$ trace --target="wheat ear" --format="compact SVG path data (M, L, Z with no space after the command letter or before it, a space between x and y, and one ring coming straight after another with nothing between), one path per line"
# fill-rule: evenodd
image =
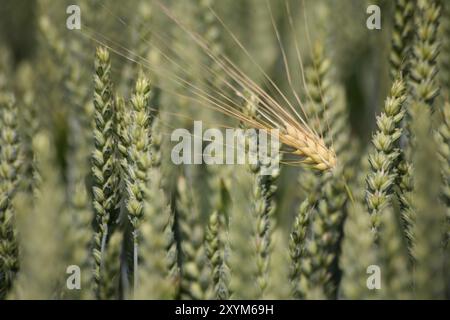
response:
M311 166L316 169L323 171L333 169L337 163L336 156L333 150L326 147L323 139L313 135L300 126L296 126L285 122L284 130L280 134L280 141L285 144L295 149L294 154L303 158L303 163Z
M312 64L306 68L305 72L308 91L311 100L307 109L314 108L310 113L309 125L315 122L318 131L323 138L327 146L333 146L341 161L332 173L325 173L320 176L315 176L320 193L315 202L310 202L314 207L314 214L311 220L313 235L311 242L307 247L307 258L311 264L311 268L308 281L312 292L320 293L330 299L335 299L339 278L339 273L337 262L340 253L339 249L342 236L342 225L345 215L345 205L348 198L344 178L347 174L348 163L353 157L349 146L350 134L345 101L340 93L340 87L331 84L331 61L326 57L323 41L317 41L313 47L312 56ZM307 196L312 200L312 196Z
M131 98L131 120L130 125L127 129L130 137L130 143L129 147L126 151L128 155L128 164L126 168L126 178L125 180L127 193L126 204L129 219L132 227L132 231L134 252L133 256L134 266L134 285L136 290L138 285L138 262L139 228L142 223L143 215L143 198L142 189L148 179L147 174L151 165L150 148L150 133L148 112L150 92L150 85L148 80L141 75L136 82L135 90Z
M98 295L98 287L101 280L101 272L103 255L106 245L106 241L108 233L108 225L115 202L116 176L114 172L115 168L113 126L113 96L112 92L110 55L106 49L101 47L96 50L94 85L95 83L94 100L94 135L95 148L92 155L93 197L93 207L96 215L97 229L94 235L94 246L93 250L94 262L94 290Z
M410 61L409 56L411 47L411 43L414 33L414 17L416 2L416 0L395 0L394 23L392 34L390 57L391 71L390 69L391 76L394 80L401 73L405 78L408 68L408 64Z
M381 225L378 252L380 261L382 264L382 269L384 273L384 285L380 291L381 295L383 299L409 299L413 298L412 293L412 280L408 250L403 240L401 221L394 210L393 206L390 205L383 209L381 217Z
M419 108L427 108L434 112L434 101L439 94L440 90L437 80L438 71L437 62L439 55L440 45L440 41L438 37L439 21L441 14L441 6L439 0L418 0L415 19L416 29L415 35L413 43L408 82L409 96L407 112L412 121L422 117L425 111ZM414 165L406 159L398 165L399 175L400 199L403 211L402 213L405 224L406 235L412 249L414 228L415 212L413 202L413 192L414 186L413 177ZM405 128L406 133L410 133L409 145L406 153L413 153L418 149L414 146L415 140L414 134L409 127L409 122Z
M219 211L214 211L209 217L209 219L205 237L206 247L206 253L210 263L211 271L211 290L214 299L221 300L228 300L230 295L229 288L229 268L227 262L227 256L226 252L227 248L227 243L225 237L226 235L224 231L225 223L224 218Z
M402 130L401 123L405 114L403 105L406 99L404 82L400 79L393 83L390 94L385 103L384 109L382 113L377 119L378 130L374 136L372 142L375 148L374 152L370 154L369 161L372 170L367 177L367 192L366 201L371 215L372 225L376 233L380 224L379 215L381 211L387 204L393 192L393 187L397 177L396 167L399 160L400 152L398 142L402 134Z

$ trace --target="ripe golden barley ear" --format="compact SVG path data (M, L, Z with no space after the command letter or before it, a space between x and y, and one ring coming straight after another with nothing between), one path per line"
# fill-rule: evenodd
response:
M285 124L285 132L280 133L280 138L281 142L296 149L293 153L304 158L302 162L318 170L323 171L332 170L337 164L336 154L332 148L327 148L322 138L307 132L304 128L294 126L290 124Z

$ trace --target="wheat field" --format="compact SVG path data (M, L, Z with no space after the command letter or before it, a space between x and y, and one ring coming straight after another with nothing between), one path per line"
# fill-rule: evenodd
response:
M119 300L178 299L198 300L265 299L449 299L450 291L450 0L129 0L25 1L2 0L0 11L0 299L16 300L81 299ZM234 151L248 157L265 144L260 134L276 130L280 145L272 145L269 162L219 164L204 156L207 150L223 150L229 141L216 141L230 129L256 133L259 138ZM194 149L191 164L184 148L176 159L174 134L187 133ZM369 27L378 10L381 18L379 28ZM199 141L195 130L202 124Z

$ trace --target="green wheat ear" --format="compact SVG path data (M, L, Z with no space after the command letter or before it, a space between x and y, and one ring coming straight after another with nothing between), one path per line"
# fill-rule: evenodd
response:
M394 23L394 27L392 33L392 47L390 52L391 74L391 78L394 79L401 73L407 79L407 73L409 68L408 64L410 61L409 56L411 48L411 44L414 33L414 17L416 4L417 0L395 0Z
M159 116L157 115L152 120L150 131L148 133L151 141L150 148L151 166L147 171L147 180L142 189L143 203L143 215L141 225L141 231L139 235L140 244L139 253L140 260L139 271L138 286L135 290L134 295L134 299L174 299L180 297L180 277L179 256L175 234L175 215L171 207L170 202L163 188L163 178L161 164L161 152L162 136Z
M321 41L317 41L313 47L311 64L305 70L306 89L309 99L306 105L306 111L310 125L321 135L328 146L333 146L339 160L339 165L332 174L314 175L302 172L299 177L302 186L307 192L307 202L314 213L313 218L311 218L312 238L306 245L306 251L302 259L304 267L301 271L296 296L317 298L322 297L335 298L339 280L338 264L340 240L342 236L342 225L345 215L345 205L348 199L347 181L353 174L349 168L354 156L349 146L350 135L347 116L346 105L339 87L331 84L331 62L325 55L325 49ZM299 215L306 209L300 207Z
M0 92L0 193L0 298L5 297L12 284L13 279L19 268L17 236L14 224L14 211L12 207L11 202L17 190L19 182L20 167L22 162L17 119L17 107L14 97Z
M409 84L413 102L423 103L423 106L427 105L431 108L434 100L439 93L439 86L437 82L437 75L438 71L437 62L439 51L440 42L438 38L439 20L441 13L440 1L436 0L418 0L416 20L416 32L414 42L413 41L410 75L410 80Z
M309 276L303 263L307 263L306 257L307 234L310 221L310 217L313 207L308 199L305 199L299 207L297 216L295 218L294 223L290 237L289 246L289 251L291 262L291 268L289 278L292 288L292 296L297 299L305 298L305 293L306 289L305 286Z
M434 110L434 102L440 91L437 81L437 75L439 70L437 64L439 53L440 42L438 38L439 20L441 13L441 8L440 1L434 0L418 0L415 21L416 27L415 36L413 41L409 75L407 82L408 92L408 114L405 131L409 137L405 160L404 158L398 166L399 178L399 197L403 211L403 218L405 222L406 237L408 238L410 249L412 249L412 244L414 237L413 227L415 218L415 212L413 203L415 170L410 158L416 151L414 132L410 127L411 123L428 111L419 108L429 109L432 113Z
M396 168L398 164L401 151L399 148L399 140L402 134L402 129L401 124L405 114L404 103L406 99L404 82L400 79L395 81L392 86L389 97L387 99L383 110L381 114L377 119L377 123L378 131L374 134L372 142L376 150L369 155L369 162L371 167L371 171L367 177L367 192L366 201L372 221L372 227L376 235L380 222L380 214L384 208L388 205L393 193L393 189L397 176Z
M223 300L229 299L230 294L229 289L229 270L226 251L228 250L227 244L226 233L224 232L225 224L224 218L219 211L214 211L209 217L205 240L206 254L210 263L211 273L211 278L210 283L212 295L214 299Z
M270 163L264 164L259 161L255 164L250 164L249 169L253 176L252 205L252 215L255 221L255 225L253 231L256 268L253 275L257 286L256 296L260 299L266 297L266 291L270 281L270 260L272 248L271 243L272 234L274 226L274 220L273 216L276 209L276 203L274 198L277 188L276 181L281 171L277 168L275 169L271 166L279 162L279 154L275 155L268 155ZM258 100L253 94L245 103L243 107L243 112L251 118L257 118ZM256 137L257 145L247 146L253 150L248 149L248 154L258 152L259 142Z
M180 243L182 258L181 299L204 299L208 297L210 293L208 291L209 271L207 267L207 259L204 244L204 229L201 223L201 214L194 194L191 192L186 180L184 177L179 177L177 185L177 198L176 202L177 212L177 222L180 233Z
M150 123L148 114L150 91L150 85L148 80L141 75L136 82L135 90L130 100L131 108L130 125L128 129L130 140L129 148L126 150L128 159L125 175L125 180L127 193L126 204L128 215L132 228L133 244L134 250L133 257L134 265L133 269L134 273L134 285L137 289L138 283L138 274L139 230L143 217L143 189L148 179L148 171L151 165L150 148Z
M275 182L279 175L279 171L277 169L273 174L267 175L262 175L261 171L255 173L255 182L253 192L254 201L253 206L253 213L255 221L254 240L256 259L256 272L255 276L258 287L258 298L264 298L267 293L266 291L270 281L269 276L270 259L272 248L272 234L274 226L273 225L274 222L273 217L276 207L273 197L277 188L274 182Z
M94 290L98 296L98 289L101 279L103 254L105 250L108 233L108 226L111 214L115 204L116 176L114 172L115 168L113 125L114 104L113 99L111 76L111 66L109 53L105 48L99 47L96 52L95 61L95 71L94 82L95 86L94 95L94 150L92 156L93 198L93 206L97 225L94 237L94 246L93 250L94 262Z

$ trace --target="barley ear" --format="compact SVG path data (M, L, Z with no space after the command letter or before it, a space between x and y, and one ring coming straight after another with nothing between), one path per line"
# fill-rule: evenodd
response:
M270 280L270 274L269 270L272 247L271 240L274 226L273 225L274 221L273 217L276 207L273 197L277 188L274 182L278 177L280 171L277 171L270 175L266 175L259 172L255 173L255 182L253 192L254 201L253 208L253 213L255 221L254 240L256 263L256 270L255 279L259 289L258 294L258 298L264 298L266 294L266 290Z

